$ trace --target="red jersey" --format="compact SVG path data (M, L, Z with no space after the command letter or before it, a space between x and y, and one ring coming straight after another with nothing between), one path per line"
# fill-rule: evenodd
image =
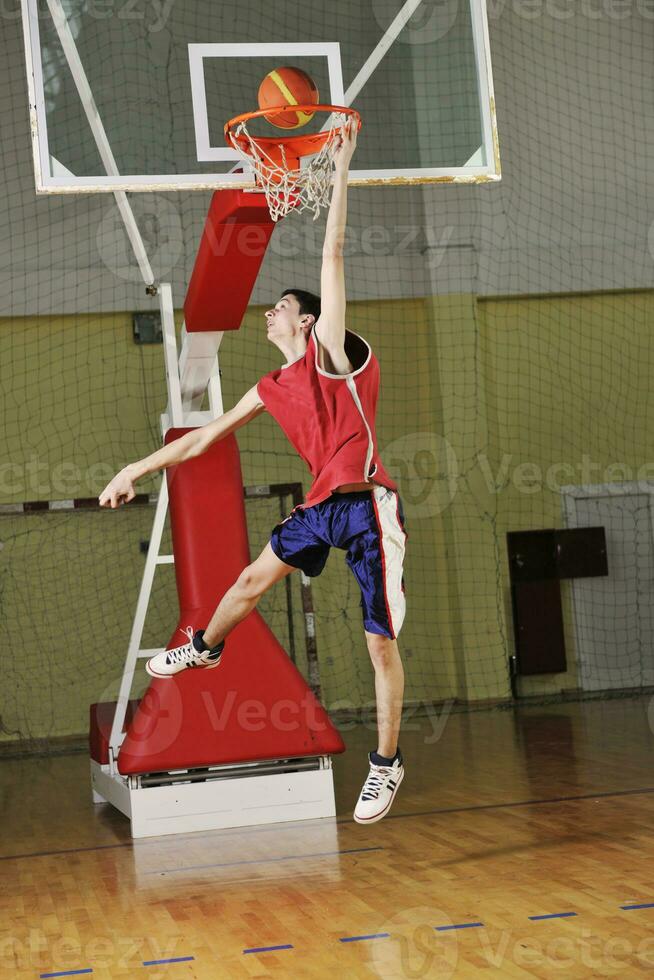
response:
M345 331L345 352L354 370L346 375L331 374L319 367L314 325L311 330L306 353L296 360L262 377L257 384L257 391L268 412L274 417L308 467L314 479L303 506L312 506L328 498L335 488L345 484L367 482L380 484L392 490L398 487L385 470L378 453L375 429L375 418L380 382L379 364L369 345L363 338L349 330Z

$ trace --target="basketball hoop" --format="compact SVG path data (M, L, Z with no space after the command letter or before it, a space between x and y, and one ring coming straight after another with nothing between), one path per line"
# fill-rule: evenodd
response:
M357 111L348 107L314 104L274 107L279 112L289 109L299 112L329 112L328 127L318 133L255 138L246 128L251 120L271 114L271 108L245 113L228 121L224 129L226 140L254 167L256 185L264 191L272 219L276 221L294 209L311 211L315 221L322 207L328 206L333 160L342 126L353 120L360 130L361 120ZM301 157L312 157L305 167L301 168Z

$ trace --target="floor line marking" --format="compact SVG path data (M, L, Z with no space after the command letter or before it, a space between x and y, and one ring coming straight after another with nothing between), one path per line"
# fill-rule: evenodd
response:
M437 931L444 931L477 927L484 927L483 922L479 921L474 922L454 924L450 925L440 926L436 926L433 928Z
M271 858L251 859L240 861L181 867L177 868L163 869L145 872L145 874L171 874L186 871L256 864L261 864L308 858L375 851L381 851L385 849L380 846L371 846L369 847L345 849L335 851L319 852L305 854L285 855Z
M654 787L646 787L637 789L620 791L619 790L570 796L515 801L474 805L463 807L439 808L435 809L396 814L390 813L384 817L384 821L421 817L433 815L473 812L489 810L498 810L529 806L546 805L557 803L573 802L587 800L593 800L634 795L648 795L654 793ZM335 822L340 825L349 825L352 820L345 818L339 818Z
M527 917L531 920L534 921L558 918L570 917L577 916L578 913L571 911L567 912L533 915Z
M195 957L191 955L187 956L177 957L172 958L153 960L147 961L143 961L142 966L148 966L159 965L183 962L194 961Z
M92 968L83 968L74 970L53 972L40 974L40 980L46 980L46 978L55 978L94 973Z
M282 944L273 946L249 948L242 950L243 954L253 953L257 953L289 949L293 949L295 947L291 944Z
M444 808L395 814L390 813L384 818L386 821L413 818L434 815L508 809L516 807L546 805L595 799L621 798L625 796L654 794L654 787L644 787L636 789L620 791L619 790L570 796L484 804L472 806ZM137 842L132 841L105 845L97 845L79 848L0 855L0 861L7 861L43 857L57 856L122 848L139 849L157 844L162 846L159 838L150 842L141 840ZM347 826L355 829L352 819L347 816L334 820L336 826ZM219 829L202 833L202 839L223 832ZM261 829L243 828L249 832L270 832L270 826ZM292 830L291 826L275 830ZM230 833L223 836L232 836Z

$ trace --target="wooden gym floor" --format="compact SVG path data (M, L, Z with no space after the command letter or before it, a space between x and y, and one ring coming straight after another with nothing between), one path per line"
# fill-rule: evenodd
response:
M654 706L649 697L448 714L446 708L406 723L401 740L407 774L390 815L375 826L359 827L350 815L366 771L366 751L375 745L374 730L361 726L344 731L348 752L334 760L338 819L131 841L126 819L108 806L91 805L87 761L83 755L2 762L0 974L3 980L55 976L171 980L270 977L317 978L634 977L654 972L654 777L652 773Z

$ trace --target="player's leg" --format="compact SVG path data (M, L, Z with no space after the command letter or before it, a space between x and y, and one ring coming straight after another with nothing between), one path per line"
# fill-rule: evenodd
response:
M295 566L283 562L276 556L269 541L258 558L243 569L238 578L223 596L214 613L208 627L204 630L194 630L192 626L186 629L187 641L178 647L163 651L146 662L146 670L152 677L169 677L187 668L199 668L210 669L219 665L226 635L251 612L263 594L273 585L295 570Z
M369 771L354 812L354 819L361 823L372 823L382 818L389 810L404 775L403 759L398 744L404 689L404 674L396 638L403 624L406 608L403 574L406 535L398 494L376 486L366 507L356 507L356 526L347 530L354 533L349 537L346 559L359 584L366 641L375 673L378 734L378 749L369 753Z
M308 575L315 576L322 571L329 552L329 546L320 536L320 504L308 513L299 508L273 529L270 541L257 559L243 570L236 581L222 598L206 629L195 630L190 626L186 629L187 642L178 647L162 651L146 663L147 672L156 677L169 677L187 668L209 669L219 665L227 634L252 611L263 594L273 585L299 567Z
M230 631L254 609L262 595L275 584L297 569L279 559L273 551L269 541L258 558L243 569L238 578L222 598L204 632L203 638L206 645L213 647L222 642Z
M380 634L372 633L366 630L365 635L368 650L375 673L375 686L378 736L377 755L383 758L392 759L396 756L403 704L404 680L404 673L397 640Z
M403 702L404 673L396 638L374 633L366 629L365 634L369 652L375 673L375 683L378 737L378 750L369 752L369 771L356 804L353 816L356 822L366 824L378 821L388 813L404 776L403 758L398 742Z

